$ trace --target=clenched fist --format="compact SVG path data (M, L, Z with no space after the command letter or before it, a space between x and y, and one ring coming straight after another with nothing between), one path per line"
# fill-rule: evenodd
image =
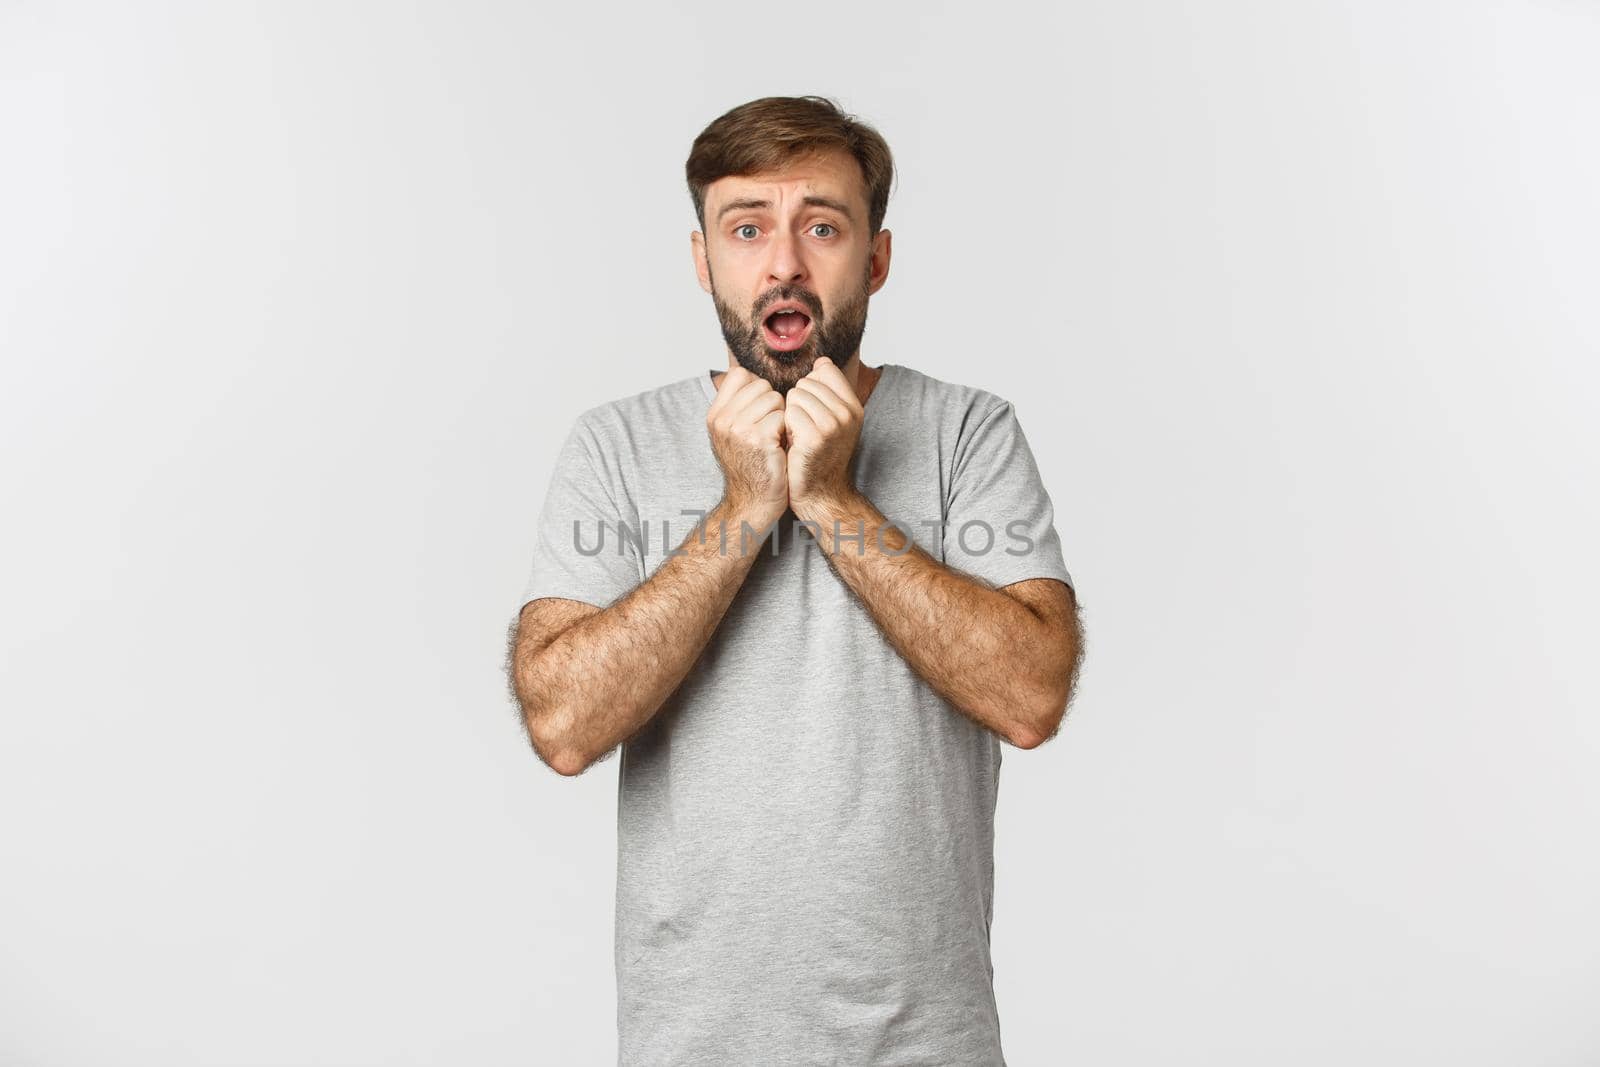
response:
M748 517L759 529L781 517L789 503L788 461L784 448L784 399L767 380L737 365L724 374L707 416L707 427L713 452L725 477L725 500L735 511Z
M792 387L782 408L782 420L787 432L787 482L790 503L798 514L808 503L842 499L853 490L848 468L859 439L865 409L842 371L826 357L817 356L810 372Z

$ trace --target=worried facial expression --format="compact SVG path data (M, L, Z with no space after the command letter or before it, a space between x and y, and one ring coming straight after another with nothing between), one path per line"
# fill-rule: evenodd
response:
M725 343L737 362L784 394L810 371L819 354L843 369L858 352L865 327L869 296L883 284L888 262L889 234L885 229L869 240L866 195L859 165L850 155L840 152L807 156L778 173L723 178L709 186L704 200L706 233L693 235L701 286L712 295Z

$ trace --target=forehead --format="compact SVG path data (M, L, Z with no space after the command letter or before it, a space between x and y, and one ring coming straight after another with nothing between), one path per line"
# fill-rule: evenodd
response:
M780 202L781 197L812 194L844 200L864 215L866 202L864 174L854 157L846 152L834 150L800 157L777 170L752 174L727 176L709 184L706 190L706 207L712 215L720 205L737 198L756 197Z

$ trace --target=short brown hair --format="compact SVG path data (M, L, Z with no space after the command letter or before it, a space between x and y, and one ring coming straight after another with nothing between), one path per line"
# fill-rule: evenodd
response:
M701 231L705 229L705 189L720 178L776 171L795 158L818 150L841 149L855 157L865 180L868 208L869 238L881 230L895 174L892 156L886 141L874 128L847 114L828 98L812 95L796 97L765 97L737 106L712 122L695 138L686 165L686 178Z

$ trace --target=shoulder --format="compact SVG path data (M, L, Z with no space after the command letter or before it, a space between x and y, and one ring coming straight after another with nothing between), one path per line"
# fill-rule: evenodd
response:
M703 410L708 404L697 376L690 376L651 386L583 409L575 418L573 428L575 432L602 446L618 444L626 440L635 440L642 435L648 437L683 426L689 414L703 419ZM692 417L686 421L688 425L699 426Z
M973 385L944 380L911 367L895 365L891 372L898 377L896 383L919 418L956 430L959 436L967 437L987 422L1011 416L1013 407L1008 399L989 390Z

